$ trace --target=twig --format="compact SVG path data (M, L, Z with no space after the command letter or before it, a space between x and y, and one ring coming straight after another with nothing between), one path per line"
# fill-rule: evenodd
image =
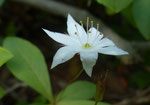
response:
M9 94L10 93L16 89L20 87L23 87L28 86L24 83L16 83L16 84L12 86L12 87L7 90L6 89L6 94Z

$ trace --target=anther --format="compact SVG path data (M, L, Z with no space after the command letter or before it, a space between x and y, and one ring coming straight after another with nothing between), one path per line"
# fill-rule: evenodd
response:
M93 21L91 21L91 24L93 24Z
M100 36L101 35L104 33L100 32Z
M81 24L84 22L80 21L80 25Z
M77 24L75 24L75 27L77 27Z
M91 31L88 31L88 33L91 33Z
M75 32L75 35L77 35L77 32Z

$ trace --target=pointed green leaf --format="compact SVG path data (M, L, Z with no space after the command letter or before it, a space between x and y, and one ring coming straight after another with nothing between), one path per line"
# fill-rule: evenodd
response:
M6 93L6 92L1 86L0 89L0 100Z
M7 66L13 74L13 75L27 84L41 94L46 98L49 100L52 100L52 95L50 82L48 72L44 58L40 50L35 46L31 43L27 41L20 38L14 37L9 37L4 40L4 47L8 49L14 54L14 58L10 60L7 64Z
M98 3L102 4L107 7L111 9L112 10L117 13L126 8L133 0L97 0L98 2Z
M146 39L150 39L150 0L136 0L133 5L132 11L134 20L135 20L137 27L142 34Z
M1 47L0 48L0 67L10 59L13 57L12 53L9 51Z
M60 93L57 98L58 101L63 100L84 100L89 99L94 97L96 91L96 87L95 84L92 83L87 81L79 81L71 84L67 87L61 92Z
M56 104L58 105L95 105L95 101L90 101L82 100L80 101L61 101ZM107 103L102 102L98 102L97 105L112 105ZM75 93L74 92L74 94L75 94Z

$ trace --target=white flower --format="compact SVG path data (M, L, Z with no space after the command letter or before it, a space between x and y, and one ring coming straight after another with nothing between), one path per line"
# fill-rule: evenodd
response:
M67 23L67 30L69 35L64 34L55 32L52 32L45 29L43 29L51 38L59 43L60 43L66 46L60 48L56 53L53 59L53 63L52 64L51 69L58 65L67 61L73 57L76 53L78 53L80 54L80 58L82 62L83 68L89 76L91 76L93 67L95 65L98 58L98 53L106 54L111 55L124 55L129 53L116 47L114 43L110 40L107 38L103 38L103 34L102 33L98 31L99 25L97 25L97 29L93 27L93 21L91 21L91 27L88 31L88 25L89 18L87 18L87 33L84 29L83 26L82 21L80 21L81 25L76 22L71 16L72 15L68 14Z

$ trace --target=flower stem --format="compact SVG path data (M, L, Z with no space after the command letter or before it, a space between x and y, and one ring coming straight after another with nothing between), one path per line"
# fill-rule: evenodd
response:
M97 102L96 100L94 105L97 105L98 101Z
M70 82L70 83L74 81L78 78L79 78L79 77L82 73L84 70L85 69L81 69Z

